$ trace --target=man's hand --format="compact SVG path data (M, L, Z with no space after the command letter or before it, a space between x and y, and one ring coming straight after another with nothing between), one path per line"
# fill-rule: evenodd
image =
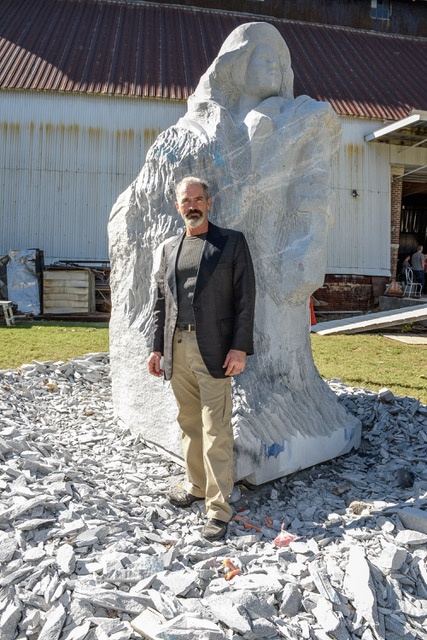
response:
M222 368L226 368L225 375L230 376L236 375L240 373L244 370L246 361L246 352L238 350L230 349L227 355L224 363Z
M147 364L149 373L157 377L163 376L164 372L160 367L160 361L162 354L159 352L151 352L151 353L147 361Z

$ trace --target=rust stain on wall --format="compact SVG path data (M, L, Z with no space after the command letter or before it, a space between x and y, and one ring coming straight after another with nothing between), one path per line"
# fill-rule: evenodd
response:
M88 135L90 140L95 140L98 145L102 135L102 129L99 127L93 128L95 127L89 127L88 131Z

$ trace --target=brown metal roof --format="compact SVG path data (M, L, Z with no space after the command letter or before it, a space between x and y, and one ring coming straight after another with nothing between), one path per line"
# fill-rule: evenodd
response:
M260 20L274 24L283 35L290 49L295 75L295 95L305 93L316 99L330 101L337 113L344 115L374 117L382 119L402 119L414 109L427 110L427 38L393 35L355 29L211 10L146 2L130 3L87 0L0 0L0 89L58 91L178 99L187 99L195 88L201 75L214 58L227 35L241 23Z

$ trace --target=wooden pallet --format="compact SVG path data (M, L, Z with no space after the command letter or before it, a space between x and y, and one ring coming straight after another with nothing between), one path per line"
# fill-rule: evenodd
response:
M43 314L91 313L95 311L95 281L94 274L88 269L66 269L62 270L47 270L43 272Z

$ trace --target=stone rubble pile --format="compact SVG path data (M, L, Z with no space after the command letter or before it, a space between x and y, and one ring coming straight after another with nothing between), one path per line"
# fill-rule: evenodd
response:
M357 452L259 487L238 486L233 493L235 515L225 540L210 544L200 537L205 515L200 502L181 512L167 503L167 490L184 484L183 468L131 434L123 432L114 421L111 400L108 354L90 354L66 363L34 362L17 370L0 370L0 640L126 640L142 638L217 640L316 639L357 640L427 640L427 408L414 399L394 397L386 388L379 393L346 387L339 380L328 381L341 402L363 422L362 446Z

